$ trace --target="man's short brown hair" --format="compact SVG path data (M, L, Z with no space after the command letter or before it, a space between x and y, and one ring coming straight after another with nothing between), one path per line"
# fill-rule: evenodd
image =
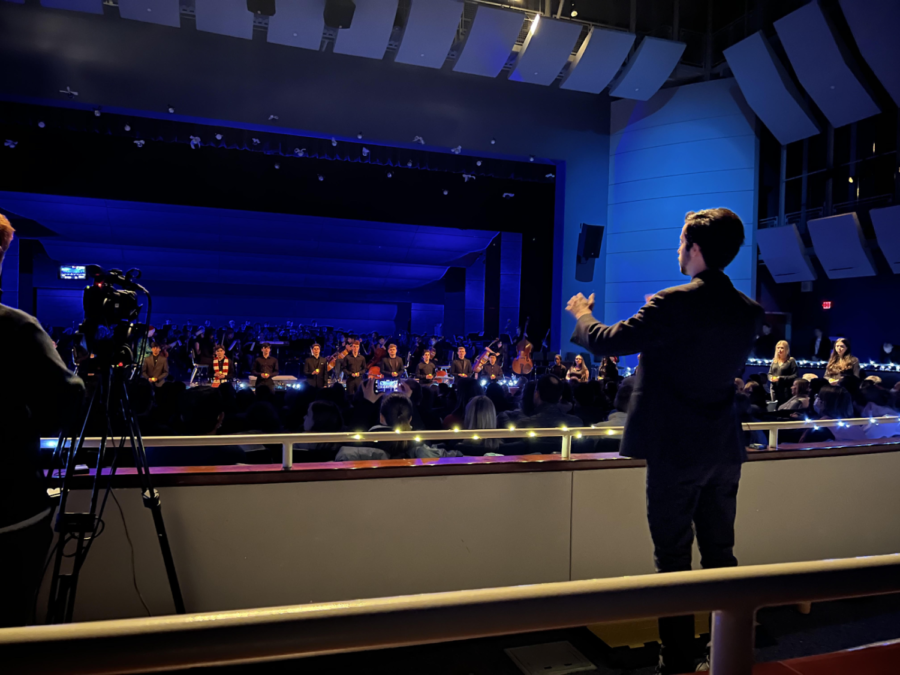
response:
M14 233L15 231L7 217L0 213L0 258L2 258L2 254L6 252L12 242Z

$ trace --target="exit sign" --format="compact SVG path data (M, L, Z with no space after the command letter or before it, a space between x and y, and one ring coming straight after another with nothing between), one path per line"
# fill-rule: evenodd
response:
M832 302L830 301L824 301L823 300L822 305L823 310L830 310L832 307Z

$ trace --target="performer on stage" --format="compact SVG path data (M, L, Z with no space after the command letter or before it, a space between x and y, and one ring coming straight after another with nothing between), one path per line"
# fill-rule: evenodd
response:
M404 367L403 360L397 356L398 349L396 344L392 343L387 347L388 355L382 359L380 365L382 375L387 379L398 379L404 372Z
M575 361L573 365L568 371L566 376L569 381L577 383L588 382L589 378L589 370L585 364L583 358L580 354L575 356Z
M273 378L279 375L279 366L277 358L271 356L271 347L269 343L263 343L261 347L262 356L255 359L250 372L256 377L256 387L265 386L274 391L275 386Z
M503 371L501 366L498 362L498 355L495 353L490 353L488 363L483 366L481 373L492 381L503 379Z
M233 376L231 369L230 359L226 355L226 351L223 345L220 344L215 346L215 357L213 362L214 380L215 385L227 382L231 380Z
M466 348L463 346L459 346L457 350L457 358L452 361L451 368L451 375L455 377L467 378L472 376L473 370L471 361L465 358L466 352Z
M342 361L342 371L345 375L346 388L348 395L352 396L362 383L364 373L366 369L366 359L360 352L360 342L357 338L350 342L350 353Z
M312 387L321 389L326 387L327 373L327 360L320 355L321 347L318 343L314 343L311 347L311 356L306 358L304 364L304 373L307 378L307 384Z
M151 354L144 359L141 370L141 376L157 387L162 387L169 373L168 366L168 359L161 354L161 349L158 343L152 341L151 346Z
M565 380L568 370L562 362L561 355L557 353L554 357L554 364L549 368L549 373L555 376L561 380Z
M418 363L416 370L416 378L423 384L429 384L433 381L436 370L436 366L431 360L431 350L425 350L422 355L422 361Z

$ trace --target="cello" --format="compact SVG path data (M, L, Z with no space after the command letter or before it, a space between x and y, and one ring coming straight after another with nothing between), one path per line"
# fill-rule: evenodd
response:
M476 360L473 366L473 372L477 373L481 371L486 363L488 362L490 354L494 353L491 348L500 338L498 337L485 348Z
M520 375L526 375L533 371L534 365L531 355L533 349L533 345L527 338L527 328L531 317L528 317L522 330L521 338L517 343L515 348L517 353L516 357L512 363L512 369L515 374Z

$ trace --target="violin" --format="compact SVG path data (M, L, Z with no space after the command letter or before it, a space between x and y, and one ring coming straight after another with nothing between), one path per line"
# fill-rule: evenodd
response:
M533 349L533 345L527 338L527 330L530 319L530 316L526 320L525 325L521 332L522 336L516 345L517 356L512 363L512 369L515 374L520 375L526 375L533 371L534 365L531 355Z
M368 373L368 379L383 379L384 375L381 372L380 366L374 365L368 367L367 375Z

